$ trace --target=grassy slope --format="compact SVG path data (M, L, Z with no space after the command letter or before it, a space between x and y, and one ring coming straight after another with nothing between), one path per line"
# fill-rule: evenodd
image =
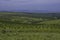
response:
M60 25L59 24L60 24L60 20L51 20L51 21L45 21L45 22L42 22L40 24L35 24L35 25L34 24L32 25L32 24L20 24L20 23L18 23L18 22L22 22L28 19L30 20L32 19L33 21L36 21L37 18L23 17L22 18L20 17L13 16L13 17L11 16L9 17L10 14L8 14L8 16L7 16L8 18L11 18L10 21L6 21L6 18L4 19L4 18L0 19L0 40L60 40ZM17 20L18 22L15 22L14 20L19 19ZM2 14L2 15L7 15L7 14ZM51 24L56 24L56 25L51 25ZM13 21L11 21L12 19L14 19ZM44 24L44 25L41 25L41 24ZM40 20L39 18L38 20ZM5 17L7 17L5 16ZM22 19L24 19L22 20ZM23 15L23 14L22 14ZM30 19L29 18L30 18ZM19 20L19 21L18 21ZM14 21L14 22L13 21ZM57 25L58 24L58 25Z
M60 24L60 19L58 20L54 20L42 22L42 23L47 24Z

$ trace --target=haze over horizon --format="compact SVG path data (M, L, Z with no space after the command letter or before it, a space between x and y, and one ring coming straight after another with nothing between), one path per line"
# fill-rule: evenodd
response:
M38 11L43 12L60 12L60 0L0 0L0 11L25 11L23 10L30 12L40 12Z

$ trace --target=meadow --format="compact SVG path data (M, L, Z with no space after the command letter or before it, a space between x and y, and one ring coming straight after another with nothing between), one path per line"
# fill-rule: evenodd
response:
M0 12L0 40L60 40L60 14L58 13L34 13L20 12Z

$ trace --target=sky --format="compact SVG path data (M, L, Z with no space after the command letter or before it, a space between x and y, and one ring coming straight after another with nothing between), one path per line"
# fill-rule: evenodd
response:
M0 0L0 11L8 11L17 10L15 11L22 10L31 10L29 11L38 10L42 10L44 13L44 11L49 12L60 12L60 0Z

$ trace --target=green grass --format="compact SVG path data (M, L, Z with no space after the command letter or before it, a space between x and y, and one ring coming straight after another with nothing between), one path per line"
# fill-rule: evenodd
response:
M1 34L0 32L0 40L60 40L60 34L58 33L48 33L42 32L40 33L9 33Z
M60 24L60 19L58 20L54 20L42 22L42 23L47 24Z
M60 19L51 20L53 19L49 18L51 19L47 19L50 17L46 18L40 17L36 17L36 13L34 17L33 18L31 14L18 13L17 11L16 13L12 12L0 12L0 40L60 40Z

